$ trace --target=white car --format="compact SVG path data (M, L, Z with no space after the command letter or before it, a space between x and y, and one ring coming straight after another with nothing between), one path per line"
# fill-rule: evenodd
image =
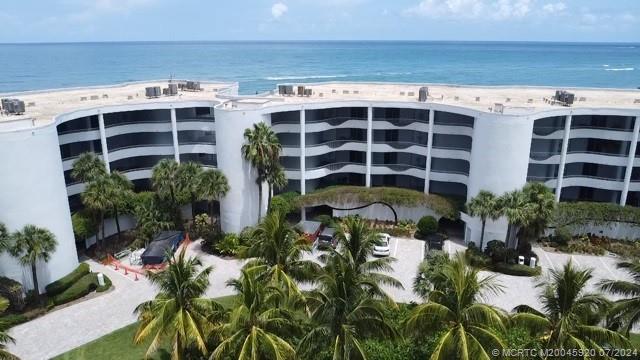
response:
M373 254L375 256L381 256L383 257L390 256L390 240L391 238L389 234L385 233L380 233L378 234L379 238L379 244L375 246L374 245Z

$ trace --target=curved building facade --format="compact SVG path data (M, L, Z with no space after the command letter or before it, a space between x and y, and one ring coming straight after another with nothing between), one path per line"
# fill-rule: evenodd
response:
M640 150L637 145L640 128L640 90L572 89L577 101L571 106L556 105L552 99L555 89L539 87L487 87L369 83L330 83L306 84L302 95L281 95L274 92L253 96L237 96L237 83L203 83L200 91L180 91L178 95L146 99L144 87L166 85L166 81L90 88L10 94L25 101L27 107L24 115L1 115L0 120L0 220L13 231L30 222L51 229L60 243L51 261L40 266L45 284L69 272L77 263L69 214L81 207L80 196L85 184L76 183L69 174L75 157L89 150L101 155L110 171L119 170L134 182L137 190L148 190L152 167L163 158L197 162L224 171L232 188L221 202L222 228L233 233L258 222L258 191L254 169L240 156L244 130L261 121L270 125L283 146L281 161L289 181L287 190L305 193L331 185L392 186L439 194L465 201L484 189L500 194L522 187L528 181L540 181L555 191L557 201L603 201L640 207ZM480 222L463 214L466 241L479 241ZM0 272L24 282L24 272L17 264L2 260ZM504 238L507 222L500 220L487 224L487 237ZM419 102L418 95L421 87L428 86L429 96ZM266 185L262 205L266 207Z

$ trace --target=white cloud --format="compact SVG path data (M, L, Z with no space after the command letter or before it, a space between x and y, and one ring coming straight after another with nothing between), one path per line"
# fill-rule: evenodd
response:
M559 13L563 11L567 8L566 4L562 2L558 2L556 3L549 3L545 4L542 8L543 12L548 13Z
M531 6L532 0L448 0L444 1L434 0L423 0L415 6L405 10L405 15L415 15L436 18L480 19L505 20L523 18L531 12Z
M282 16L288 11L288 6L283 3L279 2L274 4L271 8L271 12L272 16L274 19L278 19Z

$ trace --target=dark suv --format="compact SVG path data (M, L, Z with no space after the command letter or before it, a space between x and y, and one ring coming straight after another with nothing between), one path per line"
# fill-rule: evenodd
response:
M329 227L325 227L317 238L317 248L320 250L326 250L330 248L336 248L337 244L337 240L335 238L335 230Z

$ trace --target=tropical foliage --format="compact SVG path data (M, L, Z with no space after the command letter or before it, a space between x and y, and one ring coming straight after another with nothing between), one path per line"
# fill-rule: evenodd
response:
M147 356L153 354L164 341L169 341L171 345L171 357L175 360L182 359L188 348L194 347L202 354L208 354L207 342L213 328L213 323L222 314L222 306L210 299L203 297L209 285L209 276L213 269L211 266L201 270L202 263L195 257L187 258L184 249L170 259L168 267L160 273L149 272L147 275L151 283L160 290L154 299L140 304L136 309L140 324L134 338L135 343L139 343L149 338L153 339L147 351Z
M244 135L245 141L241 149L244 159L249 162L256 171L256 183L258 187L259 200L258 207L258 218L260 219L262 215L263 182L268 181L270 195L273 186L280 187L285 181L283 169L279 165L279 159L282 148L276 135L271 128L264 123L260 122L253 125L253 127L245 129Z
M394 206L419 207L426 207L432 210L438 215L451 219L455 219L459 218L459 209L456 203L444 197L433 194L428 194L418 191L393 187L373 187L351 186L332 186L323 188L299 197L297 203L297 207L306 207L322 205L328 203L333 203L342 204L347 203L366 204L374 202L384 202Z
M481 190L475 197L471 199L467 205L467 209L470 216L479 217L482 223L481 230L481 234L479 248L483 250L486 221L489 220L496 220L500 215L500 210L498 206L498 199L491 191Z
M29 266L31 270L35 294L40 294L37 272L37 266L39 262L48 262L57 246L57 242L53 233L46 229L29 224L24 226L23 228L12 235L12 239L13 243L9 249L10 254L16 258L23 266Z
M6 345L9 343L14 343L14 339L9 335L7 334L6 329L6 325L4 321L0 319L0 359L18 359L18 357L12 354L6 350ZM9 302L7 299L0 297L0 315L9 307Z
M576 268L570 260L561 270L550 269L550 277L548 281L543 281L538 285L541 290L540 299L543 309L539 311L525 305L516 307L517 314L513 315L512 322L529 329L537 334L544 348L577 350L589 355L589 349L595 349L598 355L604 353L603 347L614 346L620 348L630 348L629 342L622 334L599 326L610 305L609 301L601 294L587 292L586 285L592 278L592 269L581 270Z
M476 270L467 266L462 255L458 255L454 260L444 266L442 270L432 275L429 280L433 288L428 294L426 303L418 306L406 323L406 331L409 335L419 337L434 331L443 330L442 335L438 338L434 352L430 359L490 359L491 349L502 349L506 346L500 336L500 332L504 330L505 314L491 306L480 302L481 296L500 293L501 289L492 276L480 279Z
M624 280L607 280L600 283L600 288L605 292L622 297L620 300L616 301L610 311L611 316L616 320L621 327L624 333L628 336L631 330L640 326L640 262L637 261L633 262L622 262L618 264L619 268L624 269L630 274L630 281Z

